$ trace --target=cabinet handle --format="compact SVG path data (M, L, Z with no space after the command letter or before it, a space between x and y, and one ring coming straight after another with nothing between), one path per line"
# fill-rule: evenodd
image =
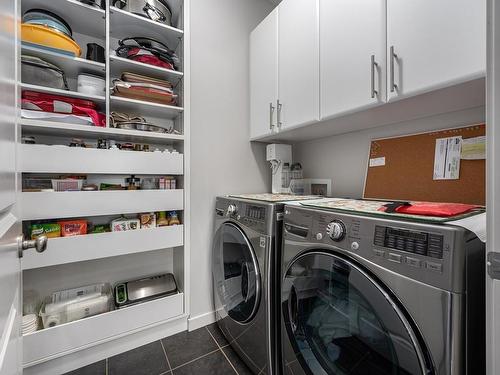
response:
M390 49L390 91L393 92L398 88L397 84L395 82L395 77L394 60L398 58L397 54L394 51L394 46L391 46Z
M278 98L277 103L277 124L278 130L281 129L282 125L281 117L282 109L282 102L281 104Z
M375 60L375 55L371 55L371 98L376 98L374 97L378 96L378 92L375 88L375 73L376 69L378 66L378 64Z
M274 112L275 108L273 105L273 103L269 103L269 109L270 115L269 126L271 131L273 131L274 126L273 121Z

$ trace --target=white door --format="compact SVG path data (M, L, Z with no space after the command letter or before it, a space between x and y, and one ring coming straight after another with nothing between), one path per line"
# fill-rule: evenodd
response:
M250 120L251 128L250 135L252 139L269 134L277 130L276 123L276 108L278 96L278 10L277 8L264 19L250 35Z
M321 119L331 118L342 114L376 105L385 102L386 96L385 86L386 72L386 0L320 0L320 81Z
M308 124L319 120L319 37L318 33L319 13L319 0L285 0L279 4L278 37L278 91L281 108L278 108L278 117L282 127L287 128Z
M498 354L500 349L500 175L499 171L500 165L500 65L500 4L495 0L488 0L488 23L487 94L487 189L487 241L486 245L487 253L488 270L486 284L486 329L487 339L486 343L487 375L495 375L500 374L500 358Z
M390 99L417 94L484 76L486 65L486 0L387 0L388 87ZM390 54L392 46L395 54Z
M1 1L0 6L0 61L0 294L1 298L0 307L0 375L22 374L21 363L22 356L21 347L20 324L21 310L20 292L21 286L20 261L18 256L16 238L21 232L20 226L14 214L16 193L15 188L15 149L16 132L15 128L16 106L16 86L15 82L16 70L16 1Z

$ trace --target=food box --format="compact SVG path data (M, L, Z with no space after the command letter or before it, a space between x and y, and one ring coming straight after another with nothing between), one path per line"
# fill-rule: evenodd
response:
M68 237L87 234L87 221L85 220L70 220L66 221L60 221L59 223L61 227L61 236L64 237Z
M153 213L144 213L139 215L140 222L141 226L141 228L155 228L156 226L156 215Z
M35 239L40 236L44 235L49 238L53 238L60 237L61 235L61 228L60 224L56 223L52 223L50 224L35 224L31 225L30 232L31 239Z
M114 232L119 231L123 231L139 229L140 227L140 223L139 219L129 219L122 217L117 219L116 219L111 222L111 231Z

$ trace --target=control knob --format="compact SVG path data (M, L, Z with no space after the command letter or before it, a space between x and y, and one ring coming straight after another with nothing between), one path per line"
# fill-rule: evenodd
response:
M339 220L334 220L327 225L326 230L326 231L330 238L334 241L341 241L345 236L346 232L346 228L343 222Z
M226 216L228 217L232 216L236 214L238 210L237 206L233 204L229 204L226 211Z

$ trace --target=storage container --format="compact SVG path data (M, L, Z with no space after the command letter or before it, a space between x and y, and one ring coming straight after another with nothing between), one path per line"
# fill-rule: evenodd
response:
M101 283L53 293L51 297L47 298L39 314L42 320L44 328L53 327L91 316L101 314L113 310L113 293L110 285L106 283Z
M58 67L40 58L27 55L21 55L21 81L24 83L65 90L69 90L69 89L64 71Z
M83 179L53 179L52 182L52 186L54 190L54 191L58 192L67 191L80 191L82 188L84 181Z
M52 12L46 10L40 9L30 9L24 13L22 18L22 22L28 24L40 25L45 26L56 31L64 34L71 38L72 38L72 30L70 26L63 18Z
M81 57L81 48L73 39L62 33L45 26L32 24L23 23L21 26L21 38L23 42L34 44L38 46L43 46L62 51L62 53L70 54L77 57Z
M86 74L79 74L77 81L77 91L84 94L100 96L105 95L105 79L97 76Z

